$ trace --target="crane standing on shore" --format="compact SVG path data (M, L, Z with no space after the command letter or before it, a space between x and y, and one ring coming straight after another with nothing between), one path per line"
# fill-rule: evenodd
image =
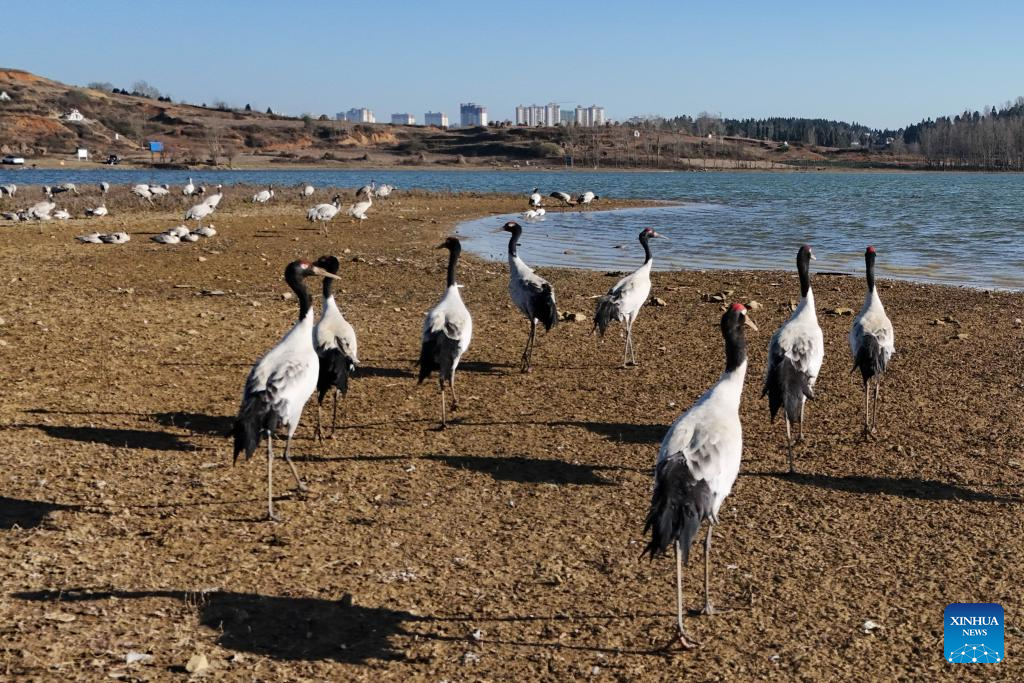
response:
M525 373L530 371L538 321L545 326L545 331L549 331L559 321L554 292L550 284L538 275L518 257L517 249L523 227L511 220L504 225L503 230L511 233L508 248L508 258L510 271L509 292L513 302L530 322L530 331L527 343L521 358L521 371Z
M886 313L875 286L875 268L876 252L873 246L868 246L865 253L867 291L863 307L853 322L849 337L849 343L854 364L853 371L860 369L865 396L865 408L863 432L865 439L877 432L877 412L880 399L880 387L883 375L895 350L894 342L895 336L893 326ZM874 383L874 406L869 410L872 380Z

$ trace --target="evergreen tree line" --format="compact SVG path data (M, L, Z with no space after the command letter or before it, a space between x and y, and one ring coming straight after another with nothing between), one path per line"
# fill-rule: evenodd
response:
M929 119L907 127L903 135L903 140L906 145L917 148L927 164L932 167L944 168L1024 171L1024 97L1018 97L1014 103L1007 102L1000 110L995 107L980 111L967 111L952 117L940 117L934 120Z

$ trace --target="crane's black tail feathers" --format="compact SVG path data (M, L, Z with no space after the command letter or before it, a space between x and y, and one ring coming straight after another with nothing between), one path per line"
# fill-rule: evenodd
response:
M871 378L883 374L886 369L886 358L883 349L875 336L865 333L857 353L852 371L860 369L865 386Z
M349 377L355 368L354 362L338 348L318 349L319 363L319 372L317 385L318 397L318 402L322 403L325 396L332 386L337 388L343 395L347 394Z
M647 554L651 559L663 553L678 539L683 553L683 561L687 563L690 546L703 520L711 517L713 509L713 496L706 481L694 479L683 457L660 461L656 470L654 490L649 511L645 521L644 534L650 532L651 537L640 557Z
M532 307L534 312L534 316L539 320L547 331L557 324L558 318L558 313L553 291L549 283L544 283L540 292L533 296Z
M791 423L799 423L801 418L801 409L804 399L814 399L813 390L810 384L810 378L796 367L789 357L781 357L770 369L765 381L762 396L768 395L771 420L774 420L780 407L784 407L787 417Z
M273 403L271 395L268 391L264 390L245 395L243 402L230 434L234 439L233 463L237 461L238 455L244 451L247 461L258 447L263 434L268 430L273 431L277 426L278 417L273 408Z
M458 340L450 337L443 331L438 331L422 342L419 364L419 374L418 383L422 383L435 369L439 372L442 380L448 379L451 375L455 360L458 355Z
M602 337L609 326L617 317L618 309L615 298L611 295L606 295L598 298L596 306L593 330L597 330Z

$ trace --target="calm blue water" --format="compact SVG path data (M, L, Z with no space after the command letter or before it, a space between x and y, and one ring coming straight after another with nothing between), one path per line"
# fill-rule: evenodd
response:
M511 192L525 195L536 185L546 194L555 189L574 192L590 189L602 196L672 200L680 205L638 210L548 213L543 221L525 225L522 255L531 264L627 269L641 261L636 235L643 226L652 226L672 239L653 242L658 269L699 268L793 268L796 248L804 241L815 246L817 270L860 272L864 247L872 243L879 251L879 274L930 282L1024 290L1024 249L1018 237L1024 233L1024 175L940 173L700 173L374 170L162 171L103 168L85 171L0 169L0 184L36 185L63 182L98 183L102 178L114 183L152 182L181 185L189 174L198 183L294 186L307 181L319 187L358 187L372 179L404 188L450 191ZM459 226L468 248L486 256L504 259L506 233L493 233L508 217L491 217Z

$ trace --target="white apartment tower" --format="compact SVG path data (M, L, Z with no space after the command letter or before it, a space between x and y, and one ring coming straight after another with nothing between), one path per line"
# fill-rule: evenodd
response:
M397 113L391 115L391 124L396 125L415 125L415 117L409 113Z
M517 125L523 125L532 127L539 126L557 126L560 122L560 106L556 103L550 103L544 106L536 105L520 105L515 108L515 120Z
M488 113L486 107L471 102L460 104L460 125L464 127L487 126L488 122Z
M375 118L372 110L365 108L353 108L345 112L340 112L336 114L336 120L341 121L345 121L359 123L375 123Z
M424 116L424 124L428 126L434 126L442 128L447 128L449 125L449 121L446 114L439 112L426 112Z

